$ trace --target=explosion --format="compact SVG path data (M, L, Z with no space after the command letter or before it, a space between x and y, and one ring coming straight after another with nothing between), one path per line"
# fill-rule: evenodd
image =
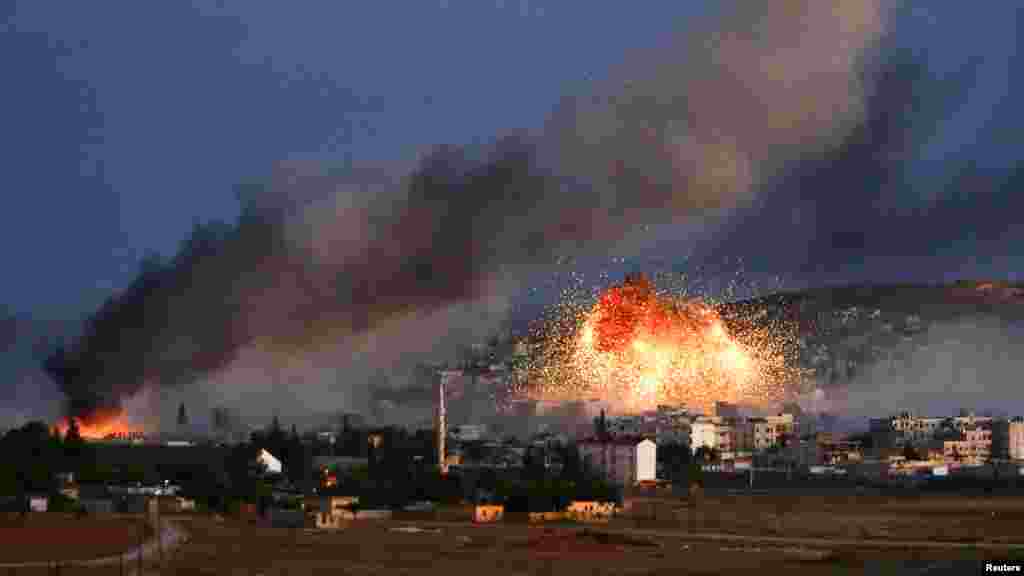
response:
M717 401L762 407L781 401L794 374L786 355L790 341L782 330L750 326L734 335L714 306L703 300L657 293L647 277L629 277L622 285L606 289L592 306L564 306L540 355L527 374L523 395L542 401L559 402L597 398L628 414L651 409L661 404L680 405L709 412Z
M115 438L129 438L136 437L142 434L142 430L130 423L121 409L111 409L109 410L97 410L84 417L75 417L74 420L78 426L80 435L84 440L99 440ZM67 434L70 424L70 418L65 418L56 424L57 431L63 436Z

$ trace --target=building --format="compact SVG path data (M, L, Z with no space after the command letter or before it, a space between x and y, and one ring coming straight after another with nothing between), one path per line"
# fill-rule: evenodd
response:
M817 449L816 451L819 456L818 464L829 466L852 464L864 460L860 442L847 440L833 433L820 432L811 437Z
M953 427L961 431L966 428L974 426L978 424L991 424L995 418L988 416L977 416L972 413L968 413L952 418L951 420Z
M946 419L940 418L917 417L908 412L904 412L891 417L887 421L887 426L899 440L899 444L908 442L914 445L919 445L928 441L942 428Z
M943 446L945 442L958 442L968 429L972 429L979 425L987 426L991 432L993 425L999 426L992 417L979 416L963 411L959 416L948 418L915 416L906 411L891 417L871 420L870 430L875 449L900 449L907 445L920 449L936 444ZM950 444L951 448L967 448L967 446L958 446ZM1000 450L998 445L995 449Z
M343 476L348 472L357 468L368 467L369 463L368 458L337 456L321 456L313 458L313 463L314 469L321 481L321 485L325 488L329 488L337 486L339 477Z
M483 523L498 522L502 520L504 516L504 506L491 504L478 504L474 507L473 518L473 522L478 523Z
M780 446L795 434L796 421L794 415L790 413L779 414L779 415L766 417L761 432L760 438L762 445L767 447ZM755 450L758 440L758 435L755 431L754 438Z
M582 522L608 522L614 514L615 510L615 502L583 501L572 501L566 509L566 517L571 520Z
M958 439L943 441L943 455L946 460L960 462L971 465L977 465L987 462L992 455L992 423L982 423L967 427L961 432Z
M622 436L626 437L655 435L658 431L658 416L655 414L645 414L641 415L637 415L610 417L607 420L608 433L614 436Z
M275 457L265 449L261 449L257 457L257 461L266 467L266 472L276 474L282 474L283 468L281 461Z
M1007 433L1008 439L1007 443L1008 451L1008 458L1015 460L1024 460L1024 418L1016 417L1009 422L1007 427L1008 429Z
M487 426L483 424L477 424L473 425L466 424L462 425L451 427L450 435L455 441L464 442L480 441L485 439L487 434Z
M655 431L657 443L662 444L681 444L689 446L691 441L691 424L688 418L675 418L671 419L662 417L658 422Z
M594 439L584 440L579 445L580 454L586 464L602 473L607 479L613 483L625 486L632 486L638 482L656 479L656 457L657 445L650 439L638 437L629 438L621 437L605 441Z
M47 512L49 500L47 496L43 494L33 494L28 496L28 507L31 512Z
M730 453L734 450L735 428L732 423L723 418L715 416L698 416L691 425L691 437L690 444L692 449L696 450L702 447L716 450L720 453Z

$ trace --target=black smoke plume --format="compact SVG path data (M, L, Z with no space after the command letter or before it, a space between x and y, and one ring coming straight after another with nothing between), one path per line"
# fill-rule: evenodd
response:
M502 320L507 302L537 270L552 266L562 257L605 253L635 239L646 225L682 223L747 202L763 174L807 151L833 146L860 121L864 89L861 71L883 26L877 2L856 3L839 11L818 2L796 1L777 11L751 3L729 4L721 21L694 25L677 45L620 74L614 72L587 97L565 99L539 133L512 134L486 146L435 148L402 178L393 171L336 173L317 163L281 163L267 181L241 188L242 214L237 223L199 225L173 258L148 257L136 279L90 316L82 337L49 355L44 366L65 394L71 416L114 407L145 388L166 389L208 379L217 379L224 394L252 403L254 381L273 381L266 394L296 398L308 408L337 400L329 394L366 388L371 379L408 354L436 354L455 340L476 338Z

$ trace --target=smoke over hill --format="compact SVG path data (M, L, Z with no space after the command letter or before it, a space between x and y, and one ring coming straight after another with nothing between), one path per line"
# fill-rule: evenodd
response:
M1024 412L1024 404L1019 403L1019 376L1024 366L1017 353L1024 340L1024 287L987 282L963 282L951 285L852 286L787 293L723 307L722 314L733 322L759 317L764 321L779 317L800 326L800 366L808 373L805 401L810 408L862 419L904 410L921 413L950 414L958 409L1007 411L1011 414ZM760 317L751 310L762 310Z

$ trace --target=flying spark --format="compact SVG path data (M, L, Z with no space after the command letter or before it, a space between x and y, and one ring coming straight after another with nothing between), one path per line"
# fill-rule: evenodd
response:
M516 395L549 404L597 398L621 412L633 413L651 409L661 404L678 405L708 412L718 401L763 408L782 402L795 381L792 357L794 337L785 325L768 325L741 318L727 322L711 300L692 297L686 289L685 277L676 288L659 292L648 278L639 275L597 294L597 299L583 297L580 280L575 291L569 290L535 337L535 350L517 382Z

